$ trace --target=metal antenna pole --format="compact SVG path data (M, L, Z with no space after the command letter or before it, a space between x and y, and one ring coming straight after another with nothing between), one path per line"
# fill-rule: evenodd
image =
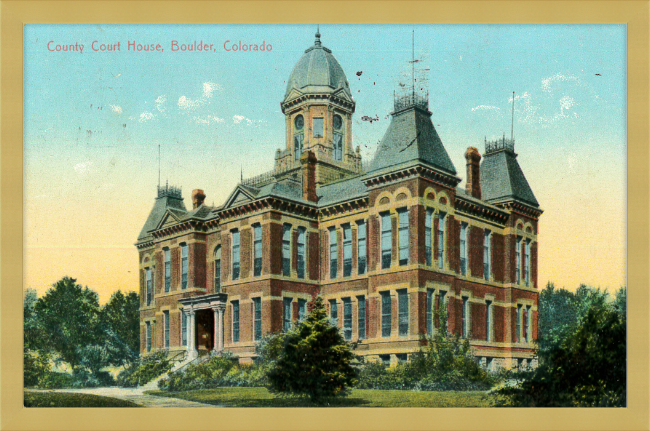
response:
M515 93L513 90L512 105L512 113L511 132L511 141L513 141L513 137L514 121L514 107Z
M414 54L414 29L412 32L412 91L413 103L415 100L414 95L415 91L415 87L414 70L415 61Z

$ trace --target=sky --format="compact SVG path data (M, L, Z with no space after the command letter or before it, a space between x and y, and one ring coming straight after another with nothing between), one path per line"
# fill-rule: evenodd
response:
M303 53L314 41L315 25L54 25L26 24L24 32L24 284L42 295L54 282L67 275L98 292L103 304L115 290L130 291L138 289L138 258L134 243L154 203L158 181L181 187L188 208L192 189L204 189L207 203L221 205L241 179L272 170L276 148L285 148L285 123L280 108L289 75ZM417 83L428 92L433 122L461 178L465 177L464 151L471 145L484 152L484 140L514 133L517 158L543 211L539 227L539 288L550 282L574 291L581 283L613 290L626 285L626 25L338 25L320 25L321 42L332 51L346 73L356 105L352 128L354 146L360 145L363 161L370 161L390 121L394 91L411 81L412 48L417 61ZM212 49L191 52L171 49L176 44L212 44ZM160 45L160 51L129 50L129 42L145 46ZM239 44L265 46L265 51L234 51ZM360 119L365 115L380 119L371 123ZM512 123L512 92L515 96Z

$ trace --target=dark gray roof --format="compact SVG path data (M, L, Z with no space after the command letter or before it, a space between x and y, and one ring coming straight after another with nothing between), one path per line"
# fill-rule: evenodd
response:
M150 232L156 228L166 213L169 208L177 215L180 216L186 215L187 211L182 198L178 198L168 195L164 196L156 198L154 205L138 237L138 241L140 241L152 238Z
M258 194L255 196L257 199L268 196L272 196L289 199L295 201L306 203L308 202L302 199L302 184L291 180L281 180L281 181L270 183L260 188Z
M503 202L511 200L518 200L536 207L540 207L525 177L523 172L516 159L516 155L511 151L507 149L503 149L495 152L487 153L483 156L480 171L481 190L483 200L490 202Z
M320 207L325 206L339 202L347 201L356 198L367 196L368 194L367 188L361 180L362 176L357 176L352 178L342 180L322 186L317 189L318 203Z
M369 167L368 173L383 171L390 167L406 164L409 162L418 161L455 176L456 170L439 137L431 121L431 114L419 108L411 107L393 114L390 124L378 147L376 154Z
M191 218L204 220L209 218L210 213L215 209L212 207L203 204L198 207L186 213L182 218L183 220L187 219L191 219Z

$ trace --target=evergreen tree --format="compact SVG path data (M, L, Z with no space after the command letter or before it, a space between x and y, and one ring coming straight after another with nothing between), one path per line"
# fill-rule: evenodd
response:
M270 389L275 392L309 396L312 402L321 403L329 397L347 395L347 389L356 384L356 374L351 364L355 356L351 350L351 346L343 338L338 329L330 324L322 298L318 297L308 305L309 315L284 337L284 347L269 375Z

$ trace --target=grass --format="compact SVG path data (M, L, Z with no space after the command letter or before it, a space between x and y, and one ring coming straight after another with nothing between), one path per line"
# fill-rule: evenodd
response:
M464 392L446 391L448 392L384 390L353 390L349 397L335 399L322 406L337 407L489 407L492 396L480 391ZM228 407L320 407L310 402L307 398L297 397L289 397L273 394L265 388L257 387L236 388L232 387L224 387L220 388L180 392L148 391L147 394L165 397L176 398Z
M142 407L139 405L129 401L108 397L94 395L84 394L44 392L37 392L25 391L24 396L24 406L27 407Z

